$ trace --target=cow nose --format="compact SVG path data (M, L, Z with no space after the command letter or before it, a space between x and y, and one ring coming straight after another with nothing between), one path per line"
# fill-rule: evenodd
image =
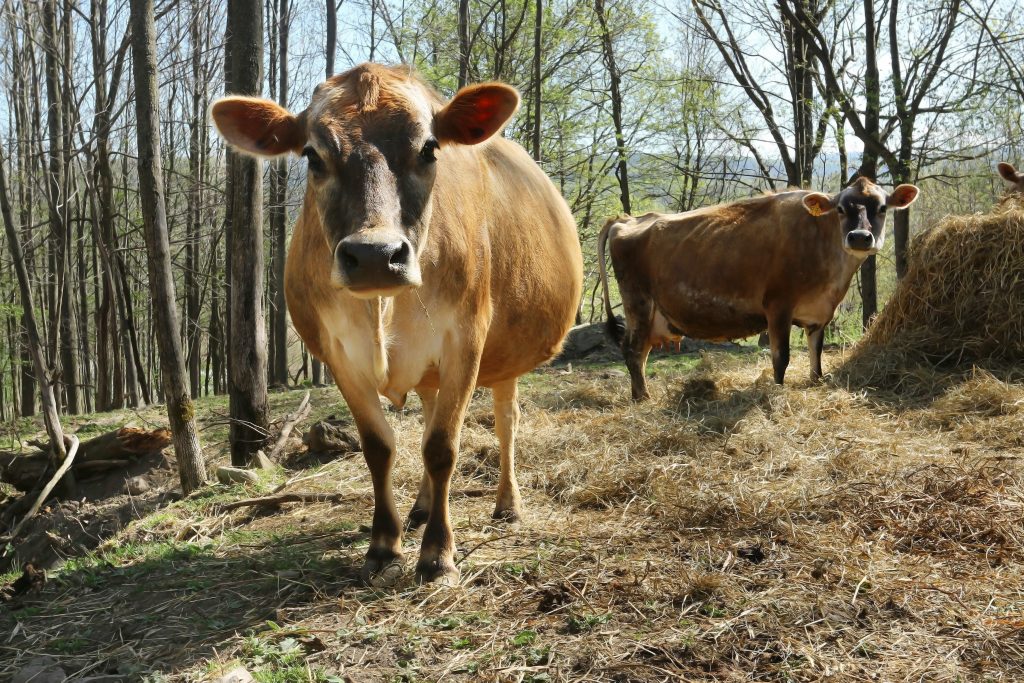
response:
M353 289L384 290L410 285L419 285L419 273L414 260L412 246L405 237L394 239L369 238L361 235L353 235L341 240L336 251L337 265L343 284Z
M853 230L848 233L846 239L846 245L849 249L857 251L867 251L874 248L874 236L869 230Z

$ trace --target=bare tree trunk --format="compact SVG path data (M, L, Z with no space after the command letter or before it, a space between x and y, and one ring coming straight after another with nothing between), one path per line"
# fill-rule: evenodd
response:
M541 161L541 151L542 69L541 69L543 6L543 0L535 0L536 6L534 34L534 45L533 68L534 86L533 139L533 157L535 161Z
M874 0L863 0L865 24L865 95L864 126L867 133L877 139L880 128L880 112L881 108L880 81L877 59L878 36L875 15ZM862 308L862 325L865 330L878 311L877 292L877 258L873 255L867 258L861 268L860 273ZM878 156L876 152L865 146L858 174L874 181L877 177Z
M281 158L276 161L274 171L274 185L275 195L272 201L271 228L273 243L271 270L272 275L273 309L273 364L272 373L273 383L284 386L288 384L287 313L284 286L284 278L286 254L286 207L288 176L287 159ZM279 76L278 101L284 108L288 107L288 53L290 18L290 0L280 0L278 16L279 42Z
M459 66L458 88L462 88L468 84L469 57L469 0L459 0L458 13Z
M135 106L137 120L139 188L148 256L147 262L160 354L162 381L182 489L187 494L202 486L206 480L204 464L194 420L194 408L188 392L186 370L180 339L161 173L162 169L158 114L159 98L157 78L153 0L131 0L131 19L133 68L136 93Z
M620 199L623 210L628 215L631 211L628 166L628 154L626 149L622 115L621 77L616 62L612 37L609 29L603 0L595 0L594 6L601 32L601 39L604 62L609 76L613 123L615 130L615 135L618 161L616 168L616 175L620 190Z
M46 0L43 4L45 63L47 99L48 168L47 176L49 219L53 246L54 270L58 283L55 289L54 311L59 331L51 330L51 339L59 339L60 375L64 390L66 412L73 414L80 412L78 388L78 375L73 293L70 265L70 227L67 221L65 161L63 148L65 140L63 128L64 110L59 70L58 34L56 14L56 0Z
M334 73L334 61L336 50L337 18L337 7L334 3L335 0L326 0L327 4L327 24L326 31L327 35L326 52L326 78L330 78ZM320 386L323 382L323 368L322 363L319 359L313 358L311 362L311 381L314 386Z
M261 161L228 150L228 173L231 178L228 200L231 206L229 227L230 297L229 405L232 420L230 430L232 461L237 467L247 465L255 452L261 448L268 434L266 332L263 304L264 278L264 259L262 233L262 186ZM226 43L226 92L243 95L259 95L263 79L263 9L259 0L228 0Z
M330 78L334 73L334 65L336 49L337 23L337 5L335 5L335 0L326 0L326 42L325 55L326 63L325 67L326 74L326 78Z
M51 379L46 370L42 344L35 319L32 301L31 287L19 237L14 224L10 205L6 178L4 149L0 148L0 215L3 221L9 250L19 287L26 335L35 374L39 387L45 428L54 452L54 464L61 464L66 456L64 436L58 413ZM74 479L65 477L64 488L74 488Z
M201 331L200 326L199 257L203 176L203 152L200 148L201 142L201 128L206 126L204 100L206 84L202 78L202 65L204 42L200 24L202 4L197 0L192 0L190 24L192 93L189 129L189 165L190 185L187 202L186 265L184 279L186 303L186 326L187 358L190 392L194 398L200 396Z

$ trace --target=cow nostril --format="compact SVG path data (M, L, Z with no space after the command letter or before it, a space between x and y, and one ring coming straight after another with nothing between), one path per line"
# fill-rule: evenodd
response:
M405 266L408 262L410 252L410 248L407 242L403 241L397 249L392 254L389 261L389 265L394 266Z
M343 247L341 251L341 260L343 269L349 271L355 270L359 264L358 258L347 249Z

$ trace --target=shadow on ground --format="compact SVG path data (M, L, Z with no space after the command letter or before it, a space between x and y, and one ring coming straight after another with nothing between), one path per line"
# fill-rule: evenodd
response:
M0 647L0 679L7 680L31 658L42 654L56 657L71 680L103 674L124 676L124 680L142 680L147 672L171 672L187 669L212 656L218 644L251 630L267 627L281 608L314 603L332 604L350 590L367 590L357 586L364 549L369 534L339 525L310 533L299 530L278 536L254 536L247 544L244 532L237 532L236 542L229 545L209 542L120 543L114 553L94 555L84 560L69 560L63 571L38 594L26 596L15 609L0 609L0 632L11 634Z

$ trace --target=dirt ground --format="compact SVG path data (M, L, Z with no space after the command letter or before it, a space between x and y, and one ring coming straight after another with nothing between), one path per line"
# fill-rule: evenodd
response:
M73 680L207 681L240 664L261 681L866 681L1024 680L1024 384L1013 370L912 371L896 390L857 387L840 372L822 384L809 384L805 352L796 353L787 387L773 386L766 355L750 350L660 357L651 365L653 401L637 406L628 401L628 379L617 362L544 368L523 379L518 458L526 518L514 529L490 521L499 464L488 391L477 392L467 419L451 504L462 584L454 589L415 585L412 574L420 533L406 537L407 577L391 590L371 590L357 581L373 505L368 474L358 453L304 470L271 470L250 487L214 485L187 499L174 500L174 477L159 476L141 506L125 495L103 505L136 505L134 514L96 534L97 548L64 548L43 589L0 608L0 680L8 680L37 656L48 655ZM388 413L400 440L395 492L402 512L411 507L419 479L420 410L414 399L404 411ZM341 503L224 510L225 503L267 492L290 480L284 491L341 493ZM226 462L226 405L216 398L199 402L204 444L213 465ZM299 428L344 409L336 389L313 390L313 413ZM90 418L91 424L162 423L159 409ZM293 411L304 392L273 394L274 417ZM826 370L840 368L844 355L834 350L825 358ZM302 449L296 435L287 450Z

